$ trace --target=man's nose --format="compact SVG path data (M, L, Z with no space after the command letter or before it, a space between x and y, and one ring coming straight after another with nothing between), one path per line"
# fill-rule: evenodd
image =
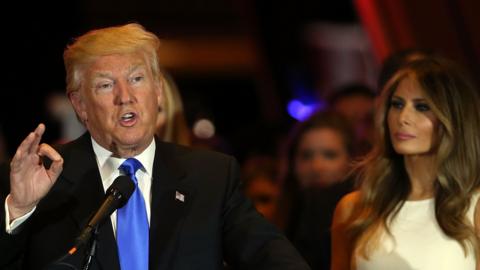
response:
M117 103L121 105L123 104L127 104L133 102L134 96L133 98L132 92L130 87L127 83L119 82L116 86L116 95Z

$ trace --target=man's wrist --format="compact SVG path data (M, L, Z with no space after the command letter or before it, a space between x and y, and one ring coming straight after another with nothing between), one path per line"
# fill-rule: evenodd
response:
M6 199L4 204L5 214L5 229L6 233L11 234L16 234L20 229L27 219L32 215L36 208L36 206L28 212L21 216L16 217L11 219L8 201L10 194Z
M32 211L35 207L35 205L28 206L24 207L17 207L13 200L11 195L9 194L6 199L7 207L8 205L9 219L10 219L9 222L11 222L18 218L23 216Z

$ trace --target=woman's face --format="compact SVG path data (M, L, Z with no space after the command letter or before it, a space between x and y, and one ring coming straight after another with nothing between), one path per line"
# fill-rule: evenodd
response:
M431 110L430 106L427 102L423 91L417 81L411 77L406 77L400 83L390 99L390 104L388 108L388 114L387 119L390 138L394 149L398 154L405 155L420 155L431 154L435 147L437 142L439 122L437 118Z
M348 170L350 158L344 141L339 131L333 129L328 127L320 127L305 132L301 138L294 159L294 167L296 179L302 187L321 186L327 186L343 180Z

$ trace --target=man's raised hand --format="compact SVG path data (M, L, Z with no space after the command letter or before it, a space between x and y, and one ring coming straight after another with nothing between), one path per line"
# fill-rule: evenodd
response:
M10 164L10 194L8 198L8 204L10 221L24 215L33 209L38 203L48 192L55 182L63 169L63 159L58 152L49 145L44 143L40 144L40 142L45 130L45 125L39 123L38 127L25 138L18 148ZM47 157L53 161L48 171L42 162L42 156Z

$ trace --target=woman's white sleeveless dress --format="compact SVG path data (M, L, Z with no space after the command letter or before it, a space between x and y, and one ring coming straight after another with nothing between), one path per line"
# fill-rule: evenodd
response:
M380 246L370 256L368 260L360 256L354 257L357 270L471 270L475 270L476 265L474 253L471 250L466 257L460 244L456 241L446 236L439 226L435 217L434 208L434 198L430 199L417 201L406 201L402 208L396 217L392 222L390 228L393 238L384 233L380 240ZM472 198L471 204L467 214L469 219L473 224L476 203L480 195L478 191Z

